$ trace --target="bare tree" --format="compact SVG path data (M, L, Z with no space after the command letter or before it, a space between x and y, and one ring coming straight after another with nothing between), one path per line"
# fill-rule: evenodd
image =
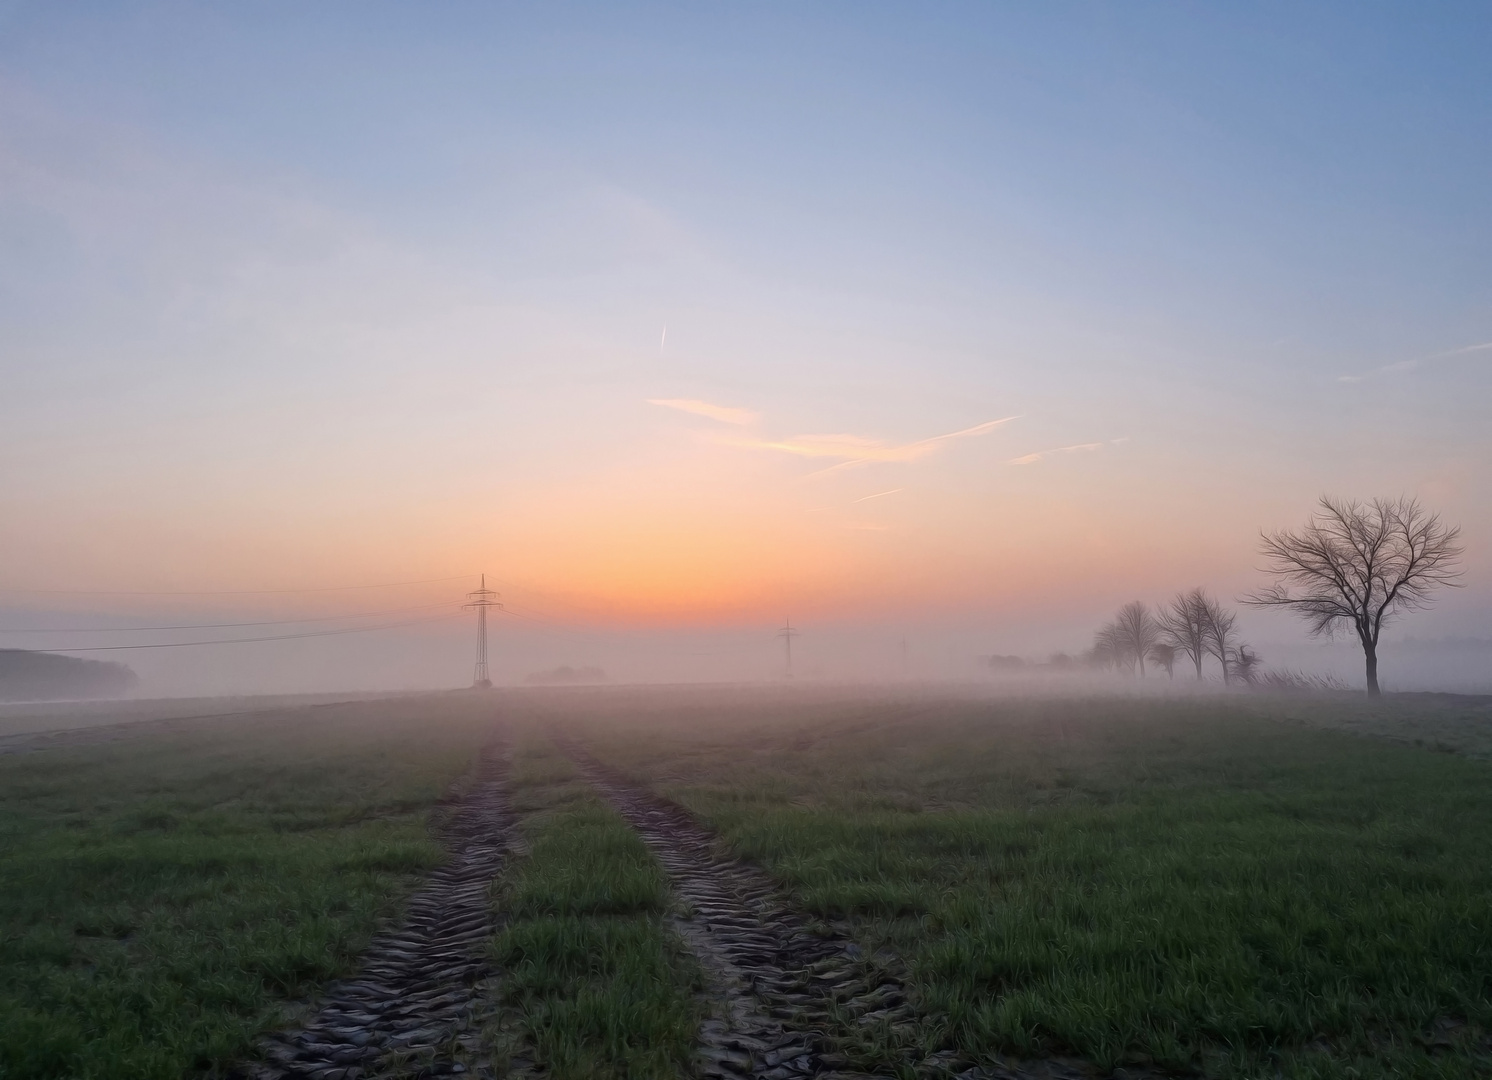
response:
M1201 682L1203 661L1208 654L1207 641L1207 613L1210 601L1203 589L1199 587L1185 593L1178 593L1169 606L1161 612L1162 640L1193 661L1197 680Z
M1127 662L1137 667L1142 678L1145 674L1146 658L1150 650L1160 639L1161 628L1146 604L1140 601L1134 601L1123 606L1117 614L1113 624L1117 632L1117 641L1121 654Z
M1152 664L1165 670L1169 679L1174 679L1174 668L1178 653L1177 647L1166 641L1159 641L1151 646L1148 652L1147 657Z
M1203 629L1203 638L1207 653L1217 658L1221 666L1224 686L1230 685L1231 679L1232 644L1236 613L1226 610L1217 600L1204 596L1204 602L1199 615Z
M1258 654L1253 652L1247 644L1243 643L1233 650L1232 657L1233 671L1243 683L1249 686L1254 686L1258 680L1262 669L1262 659Z
M1121 643L1119 630L1115 623L1111 622L1101 627L1095 634L1094 644L1090 653L1091 661L1095 666L1106 669L1116 669L1126 662Z
M1397 612L1427 607L1435 590L1442 586L1458 587L1459 528L1448 526L1412 498L1375 499L1366 504L1321 497L1319 510L1298 533L1284 530L1262 534L1262 552L1268 560L1264 570L1278 578L1275 585L1251 595L1244 601L1252 605L1289 608L1307 620L1312 635L1331 636L1341 622L1351 625L1364 651L1368 695L1379 696L1377 648L1383 624Z

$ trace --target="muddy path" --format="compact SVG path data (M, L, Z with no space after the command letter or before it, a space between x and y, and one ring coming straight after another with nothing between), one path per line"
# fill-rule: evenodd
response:
M438 832L451 857L408 902L402 925L376 936L367 949L358 975L330 987L304 1026L272 1035L261 1044L261 1060L241 1066L235 1075L246 1080L342 1080L462 1074L496 1076L485 1058L480 1029L491 973L484 950L496 927L488 890L506 862L515 832L505 784L508 764L505 744L495 743L483 749L469 789L446 805L446 820Z
M716 1017L702 1026L699 1071L706 1078L772 1080L855 1075L844 1071L850 1064L833 1032L859 1028L871 1042L906 1032L914 1014L898 980L865 958L855 943L813 927L808 919L794 910L762 870L720 854L715 835L678 806L620 778L591 757L580 744L557 733L555 741L586 778L636 830L666 870L683 910L673 925L703 967L716 997Z

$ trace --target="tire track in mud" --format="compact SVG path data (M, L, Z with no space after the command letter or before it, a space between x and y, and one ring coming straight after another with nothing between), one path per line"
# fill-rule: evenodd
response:
M814 932L806 918L791 908L774 882L761 869L719 855L715 835L677 805L622 779L595 760L576 741L555 733L554 742L572 759L586 781L598 790L639 834L670 876L674 891L688 912L674 919L672 924L704 968L719 1003L718 1016L702 1024L699 1073L714 1080L791 1080L864 1075L840 1071L850 1063L834 1047L833 1028L885 1026L894 1031L915 1017L899 981L865 962L858 946L840 937Z
M869 963L858 945L833 932L815 930L762 869L720 854L716 835L680 806L616 774L591 756L579 742L561 733L551 733L554 742L638 833L665 869L689 913L673 919L673 926L704 968L720 1003L719 1016L703 1023L699 1035L700 1075L708 1080L803 1080L889 1080L890 1072L910 1069L922 1080L1167 1080L1170 1074L1143 1066L1106 1072L1079 1058L1060 1057L1026 1061L1000 1057L977 1064L957 1052L944 1051L925 1056L909 1040L917 1013L899 979L878 964ZM834 1043L858 1027L879 1044L882 1073L849 1072L850 1062Z
M484 948L497 926L488 890L506 862L515 832L506 787L508 764L505 745L497 741L481 751L472 787L451 802L451 814L439 833L451 857L408 902L402 926L376 935L365 952L359 974L332 986L304 1026L267 1037L261 1044L262 1060L241 1066L234 1075L249 1080L370 1080L387 1077L425 1077L457 1074L496 1075L482 1058L482 1005L492 973Z

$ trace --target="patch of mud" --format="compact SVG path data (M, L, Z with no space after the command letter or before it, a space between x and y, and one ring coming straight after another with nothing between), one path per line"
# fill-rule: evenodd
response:
M304 1026L268 1037L261 1046L261 1060L240 1067L235 1075L243 1080L371 1080L375 1078L466 1074L485 1077L496 1075L483 1056L481 1026L492 975L484 949L496 926L488 891L509 853L514 824L505 786L508 762L503 747L493 744L482 751L472 786L449 805L442 835L451 857L408 902L403 926L373 938L357 977L332 986Z

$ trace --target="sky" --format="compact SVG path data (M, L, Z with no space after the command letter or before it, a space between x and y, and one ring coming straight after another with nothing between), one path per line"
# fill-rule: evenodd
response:
M1302 524L1318 496L1413 495L1464 529L1466 584L1396 632L1492 656L1492 113L1492 7L1470 4L801 4L0 4L0 631L0 647L83 647L143 638L72 634L72 628L320 618L265 634L422 618L454 616L434 625L258 645L85 654L129 661L160 691L451 684L469 676L471 624L453 606L485 571L508 603L493 668L508 680L549 662L596 663L647 678L761 675L777 661L782 620L804 626L803 653L828 673L881 669L907 636L952 670L974 655L1080 649L1113 607L1202 584L1228 599L1259 585L1258 531ZM1265 660L1324 656L1285 614L1246 615Z

